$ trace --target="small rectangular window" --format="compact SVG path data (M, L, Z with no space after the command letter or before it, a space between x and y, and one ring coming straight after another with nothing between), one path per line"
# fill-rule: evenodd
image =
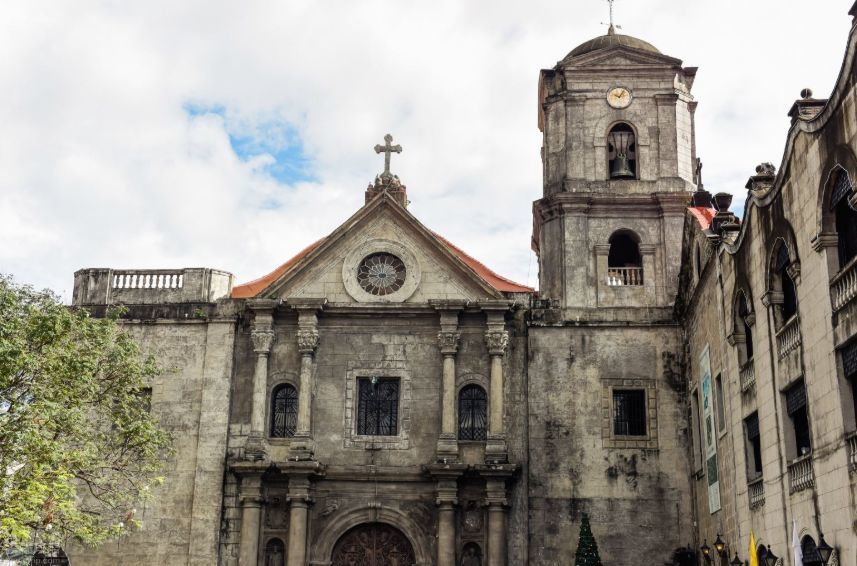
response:
M357 435L388 436L397 436L398 429L399 380L394 378L359 378L358 383L358 406Z
M646 417L646 390L613 390L614 436L647 436Z
M801 380L789 389L786 393L786 406L788 414L793 426L793 431L795 454L798 457L807 454L811 451L811 442L808 422L807 403L806 391L804 381Z
M758 413L753 413L745 419L745 424L748 458L748 478L752 480L757 478L762 475L762 458L760 437Z
M723 432L726 427L725 417L724 396L721 375L717 375L715 379L715 388L717 411L718 431Z

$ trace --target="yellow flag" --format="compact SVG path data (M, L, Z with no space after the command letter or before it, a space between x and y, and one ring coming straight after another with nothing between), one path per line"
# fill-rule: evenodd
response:
M750 542L749 555L749 566L759 566L758 558L756 550L756 544L754 535L751 530Z

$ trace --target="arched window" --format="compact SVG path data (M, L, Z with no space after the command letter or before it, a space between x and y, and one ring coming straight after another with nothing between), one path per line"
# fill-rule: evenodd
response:
M752 322L753 320L748 300L743 290L737 294L734 312L735 313L734 330L735 334L744 338L738 341L738 348L739 362L743 365L752 360L754 354L753 345Z
M608 286L643 286L643 278L642 259L639 249L639 241L635 234L627 231L620 231L613 234L609 240L610 247L608 257Z
M289 384L283 384L276 387L272 393L271 404L271 418L270 437L291 437L295 435L297 423L298 399L298 395L295 387Z
M807 535L801 540L802 562L803 566L823 566L823 561L817 549L816 543L811 536Z
M857 213L848 201L853 194L853 186L845 169L837 168L835 175L830 204L830 209L835 219L836 230L838 238L837 245L838 249L840 270L857 256Z
M265 557L264 566L285 566L285 549L283 541L278 538L271 538L265 546Z
M797 312L797 299L796 286L792 276L792 262L787 245L782 240L778 240L778 249L776 253L775 266L775 282L778 287L774 289L783 293L783 301L781 305L782 322L783 324L793 317Z
M635 134L631 126L625 123L619 123L610 130L607 141L607 146L609 169L609 176L611 180L632 179L637 179L637 151Z
M466 386L459 391L458 422L458 436L459 440L483 441L487 439L487 396L485 390L477 384Z

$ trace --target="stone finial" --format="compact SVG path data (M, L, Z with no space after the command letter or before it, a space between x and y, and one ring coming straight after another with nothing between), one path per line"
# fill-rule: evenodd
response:
M490 355L502 356L505 352L508 344L509 336L508 332L504 330L498 331L489 331L485 335L486 342L488 349Z
M273 343L275 335L272 329L256 329L251 332L251 339L253 344L254 352L258 354L265 354L269 353Z
M761 175L774 176L776 173L776 168L771 162L765 162L758 165L755 170L757 175Z
M318 331L314 329L299 329L297 332L298 349L300 353L310 355L314 353L318 345L319 337Z
M719 192L714 197L714 205L715 209L719 212L724 212L728 211L733 199L733 195L723 192Z
M812 90L808 88L803 88L800 93L801 98L795 101L795 102L789 111L788 115L793 123L799 119L806 120L811 120L818 115L827 103L827 99L819 99L813 98L813 94Z
M756 174L750 177L744 188L753 192L758 197L764 196L773 187L776 177L776 167L771 163L765 162L760 164L755 168Z
M382 193L387 193L397 202L404 207L407 207L408 201L407 199L406 186L402 184L398 176L394 175L384 176L383 174L375 177L374 184L369 184L365 193L365 203L367 204Z

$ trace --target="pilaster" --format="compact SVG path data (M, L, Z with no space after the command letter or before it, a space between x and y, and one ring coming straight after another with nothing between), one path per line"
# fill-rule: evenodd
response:
M263 504L261 472L259 473L249 473L242 476L239 497L242 513L239 548L239 566L256 566L258 562L259 538L261 523L261 509Z
M273 329L273 317L275 308L279 305L279 301L267 299L257 299L248 302L248 307L253 313L253 323L251 331L251 339L256 357L252 387L252 401L250 434L245 445L245 458L251 460L264 460L267 453L267 444L265 438L266 394L267 389L269 357L275 336Z
M438 348L443 357L442 374L442 390L441 429L437 445L437 462L456 462L458 458L458 447L456 429L456 357L460 341L460 334L458 330L458 316L464 304L443 302L433 305L439 311L440 321L440 331L438 335Z
M505 328L505 314L509 307L509 303L500 301L480 302L480 307L486 312L487 324L485 339L489 356L490 368L489 417L489 428L485 454L485 461L491 463L503 463L508 461L508 456L505 432L505 415L503 362L509 339L509 335Z
M289 304L298 312L298 329L296 335L298 350L301 356L299 384L297 429L290 446L290 456L297 460L309 460L313 458L314 450L314 444L312 432L312 401L314 393L315 357L319 342L318 321L317 313L321 310L326 303L326 299L290 299Z

